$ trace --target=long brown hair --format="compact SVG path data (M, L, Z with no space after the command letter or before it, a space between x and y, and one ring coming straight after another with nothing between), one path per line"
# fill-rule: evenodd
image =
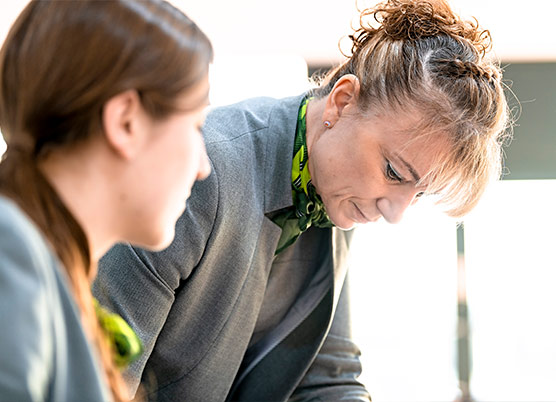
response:
M451 149L446 155L439 156L432 171L421 180L428 181L428 191L442 193L450 215L460 216L466 213L477 203L490 179L500 175L502 162L501 145L509 135L506 131L509 115L503 88L501 70L497 62L485 56L491 47L490 34L479 26L476 20L465 21L455 14L445 0L387 0L361 12L360 27L350 37L352 44L351 54L347 61L329 73L314 93L317 97L325 97L344 74L354 74L360 81L358 104L363 113L370 111L379 113L416 111L423 121L412 132L413 137L438 133L448 136Z
M8 146L0 164L0 192L15 200L40 229L55 251L67 272L75 298L80 309L85 330L98 347L109 385L116 400L127 400L127 392L99 328L92 302L90 283L96 271L92 264L86 235L39 168L39 164L53 148L62 148L68 151L92 136L102 132L102 108L110 98L131 88L138 92L144 109L154 118L161 119L176 111L176 99L206 75L212 56L212 48L208 39L190 19L167 2L156 0L141 1L125 0L102 1L82 0L78 1L31 1L14 23L0 52L0 125Z

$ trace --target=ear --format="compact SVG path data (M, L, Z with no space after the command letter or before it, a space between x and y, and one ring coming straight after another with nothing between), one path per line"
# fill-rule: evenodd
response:
M346 110L347 107L352 108L356 106L360 88L359 80L354 74L348 74L341 77L336 83L327 98L323 115L323 120L329 121L334 125Z
M125 159L132 159L137 153L144 138L145 124L145 115L138 94L135 90L127 90L112 97L104 105L102 113L102 120L105 137L108 145L116 154Z

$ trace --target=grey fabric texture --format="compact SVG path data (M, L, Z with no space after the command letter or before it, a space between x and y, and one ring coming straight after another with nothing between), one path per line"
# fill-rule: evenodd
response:
M349 393L367 394L355 378L360 371L357 349L346 333L339 333L340 340L327 349L326 365L343 365L339 371L312 367L319 359L319 351L325 345L345 277L347 249L351 233L337 230L312 228L282 255L274 256L281 229L268 218L278 211L292 205L291 186L291 165L297 114L303 95L284 99L258 98L210 111L204 129L207 150L212 166L211 176L194 186L187 208L176 225L176 238L168 249L155 253L124 245L115 246L99 263L99 274L92 290L101 302L121 314L132 326L144 342L145 353L125 374L134 392L142 379L142 392L159 401L287 400L301 384L310 384L313 371L321 380L314 394L323 400L340 400ZM287 283L277 270L289 264L302 273L293 276L292 291L284 292L286 301L276 302L277 309L272 311L272 300L281 296L278 283ZM319 250L301 259L306 247ZM328 383L322 380L324 371L333 376ZM347 309L342 308L342 321L348 320ZM312 397L307 388L302 396L309 401ZM276 359L275 350L280 350L283 360Z
M89 344L82 328L78 311L58 261L35 226L12 201L0 196L0 323L0 401L47 401L60 402L86 401L97 402L110 400L109 392L104 382L96 357Z

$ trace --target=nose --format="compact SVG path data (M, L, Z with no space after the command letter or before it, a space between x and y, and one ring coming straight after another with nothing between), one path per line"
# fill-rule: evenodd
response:
M203 141L200 151L199 160L199 167L197 176L197 180L202 180L208 177L211 171L211 167L210 162L208 156L206 152L206 148Z
M405 210L417 200L420 191L413 189L400 189L397 192L381 198L377 199L377 207L386 221L390 223L398 223L402 220Z

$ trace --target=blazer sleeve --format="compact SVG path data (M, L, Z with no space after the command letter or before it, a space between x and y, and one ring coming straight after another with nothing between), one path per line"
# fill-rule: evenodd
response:
M361 373L360 350L351 339L348 276L345 280L335 313L331 328L322 347L304 378L290 398L290 402L310 401L329 402L337 401L356 402L370 402L371 398L364 386L356 380Z
M132 364L124 374L133 396L139 385L143 371L175 299L175 293L181 282L187 279L195 269L202 257L213 227L218 203L218 187L214 171L206 180L197 183L188 202L187 208L176 224L176 233L173 243L162 252L150 252L124 244L113 247L99 262L99 271L93 286L93 293L100 303L122 316L135 331L143 343L144 351L140 358Z
M49 385L53 371L54 352L50 305L52 301L49 295L49 286L55 286L54 279L45 269L45 264L51 263L44 253L24 231L0 221L0 323L0 399L8 401L38 401L47 400L49 393Z

